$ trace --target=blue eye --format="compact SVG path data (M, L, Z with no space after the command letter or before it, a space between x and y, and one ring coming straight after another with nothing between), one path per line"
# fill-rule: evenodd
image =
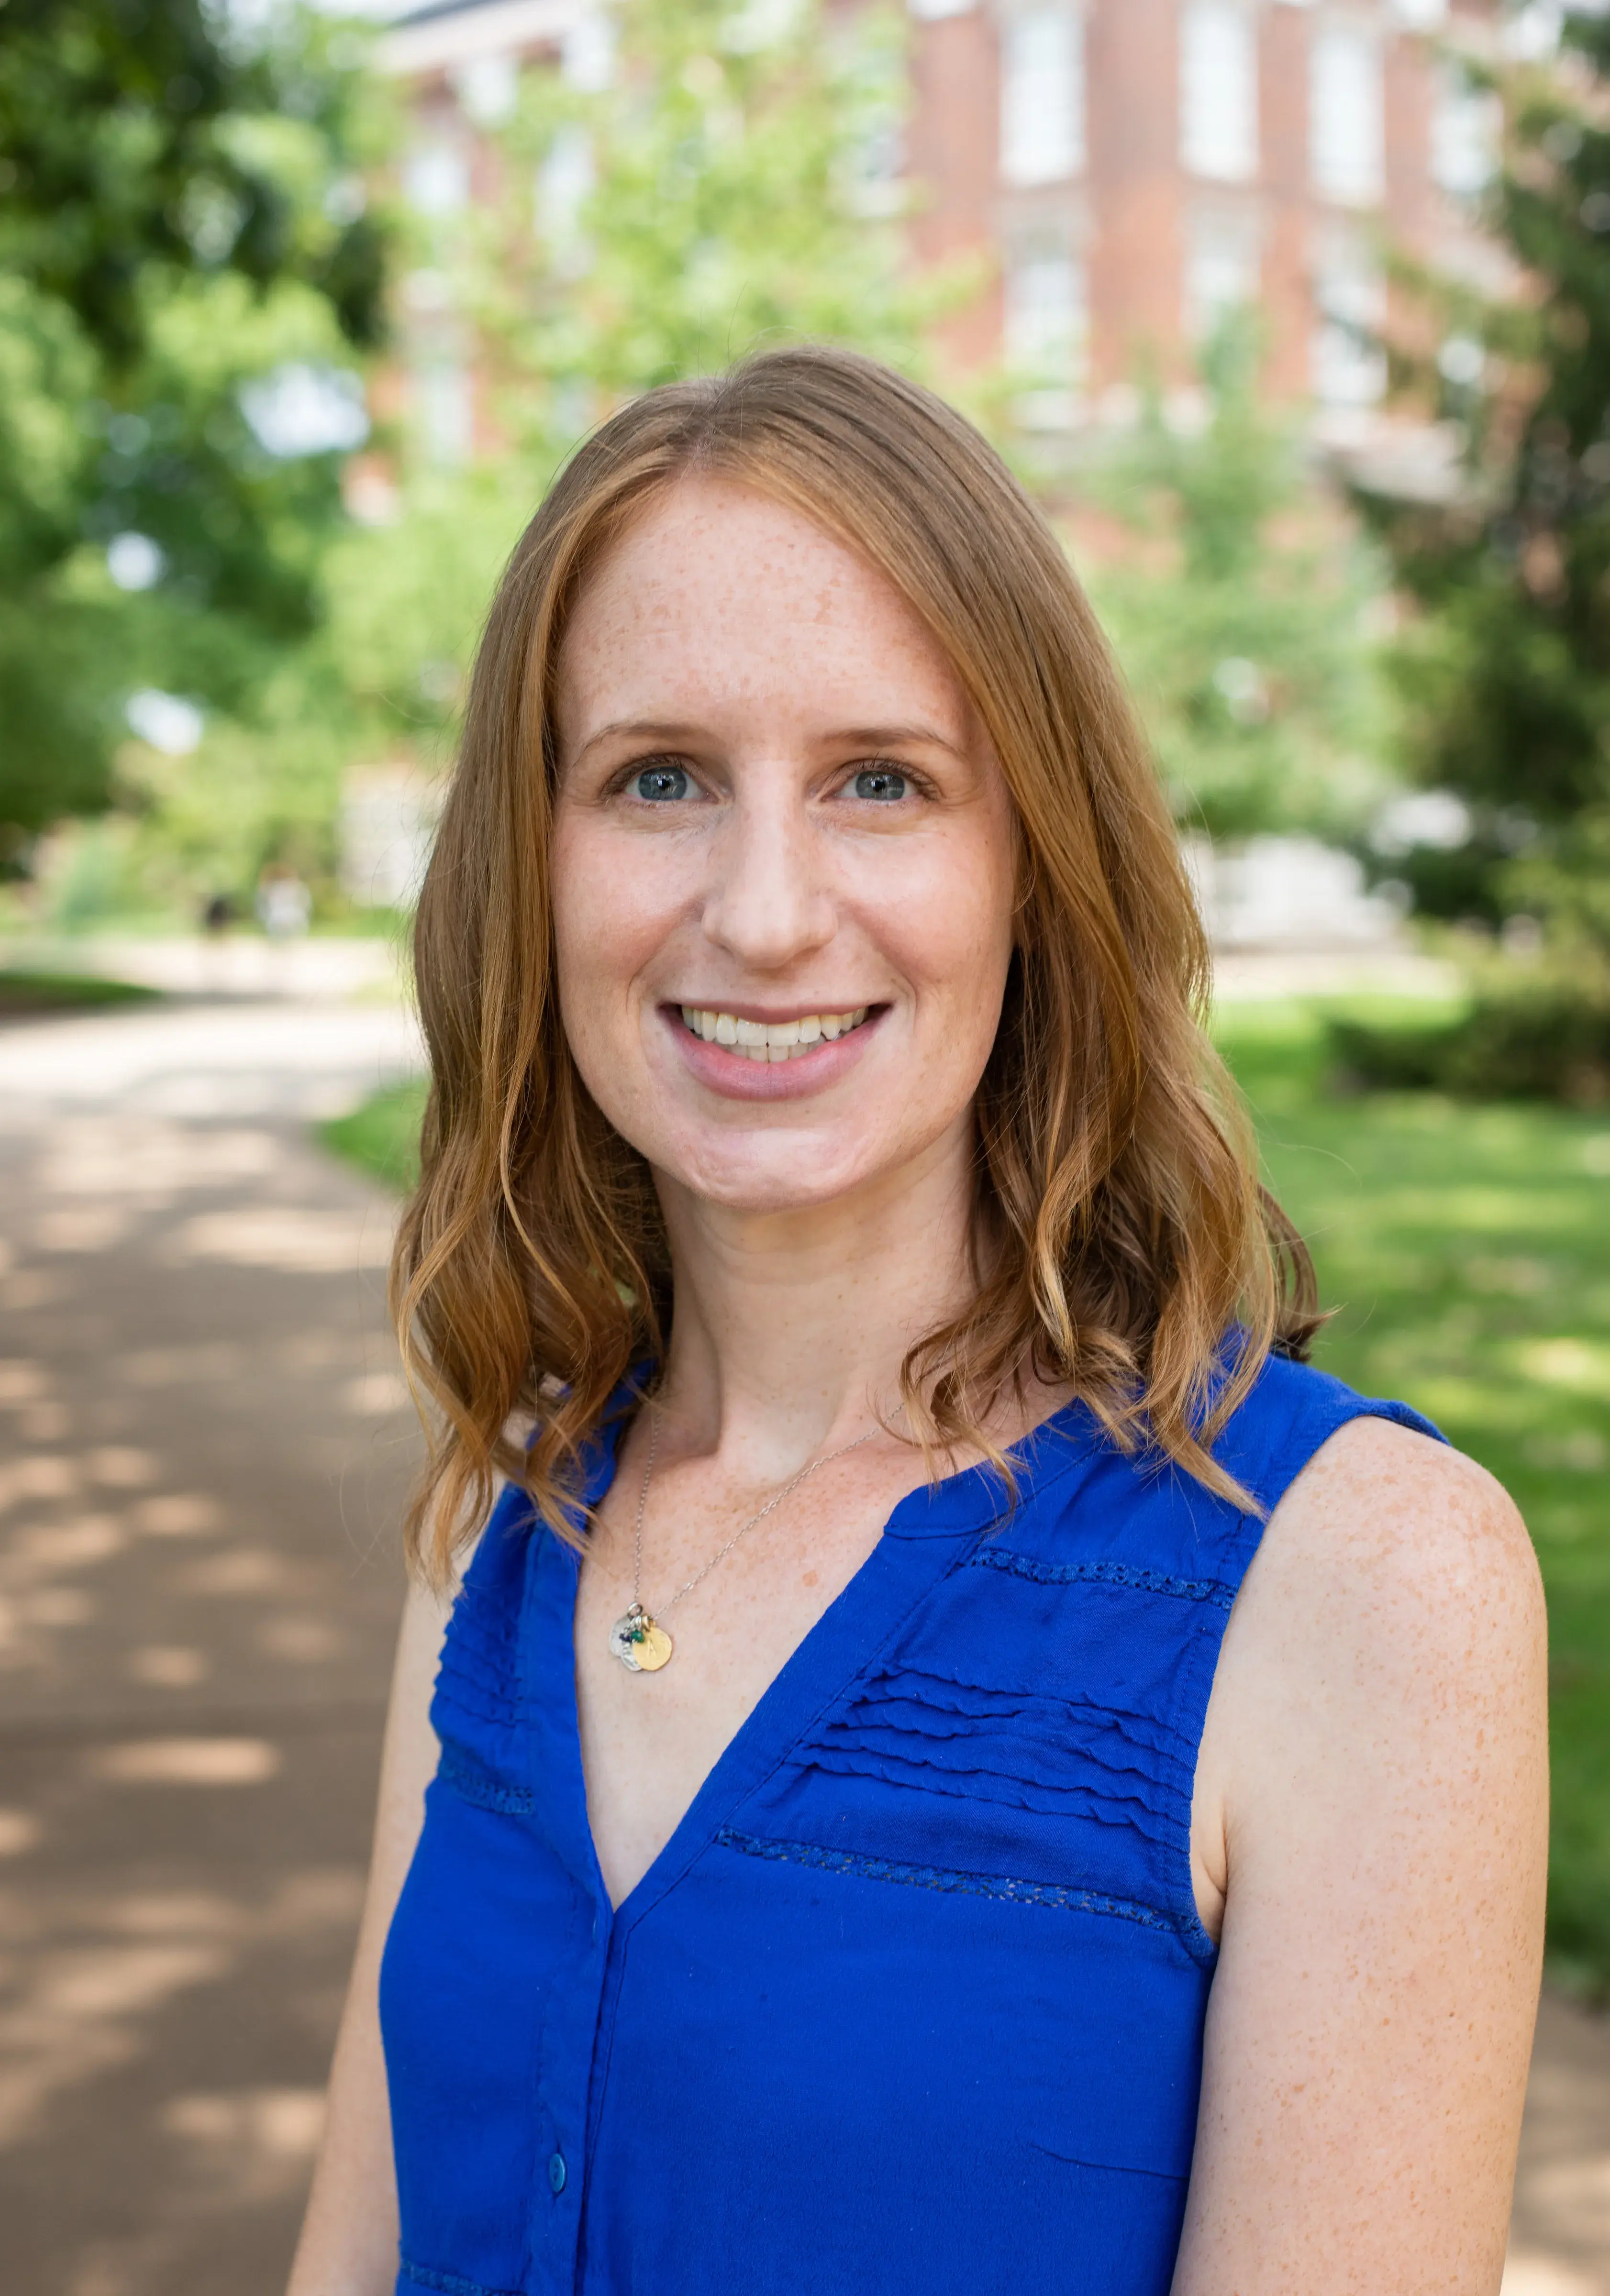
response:
M677 765L664 764L645 767L636 777L636 792L640 799L652 802L674 801L686 796L689 786L687 774Z
M898 801L907 794L908 782L903 775L891 768L877 767L860 770L855 777L854 787L856 795L861 799L882 802Z

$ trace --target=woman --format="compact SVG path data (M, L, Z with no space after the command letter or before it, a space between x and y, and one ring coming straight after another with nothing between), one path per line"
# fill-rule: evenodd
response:
M635 401L577 454L514 553L481 646L462 761L419 913L417 975L434 1071L422 1181L398 1248L398 1320L441 1419L413 1529L423 1575L403 1628L370 1894L293 2296L372 2296L395 2285L448 2292L1091 2291L1108 2296L1498 2290L1538 1973L1544 1848L1543 1620L1529 1543L1505 1496L1406 1407L1363 1400L1300 1361L1315 1320L1307 1258L1269 1199L1197 1020L1206 963L1170 827L1113 662L1054 538L977 434L912 383L847 354L792 349ZM445 1631L436 1595L483 1521L505 1476Z

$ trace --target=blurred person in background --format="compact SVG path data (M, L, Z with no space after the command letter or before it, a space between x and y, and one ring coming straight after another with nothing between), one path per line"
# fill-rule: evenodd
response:
M372 1883L292 2296L438 2291L1084 2291L1126 2296L1499 2289L1540 1957L1546 1804L1542 1608L1529 1540L1505 1494L1404 1406L1365 1399L1304 1363L1318 1317L1307 1253L1259 1182L1241 1111L1200 1027L1206 959L1166 809L1105 641L1052 534L981 438L935 398L859 357L800 348L638 397L576 454L513 554L478 661L462 758L419 910L416 973L434 1072L420 1186L399 1237L394 1293L407 1358L439 1407L389 1728Z
M274 940L299 938L308 931L311 920L312 897L308 888L292 869L282 864L272 864L264 868L259 879L256 904L259 918L266 933Z

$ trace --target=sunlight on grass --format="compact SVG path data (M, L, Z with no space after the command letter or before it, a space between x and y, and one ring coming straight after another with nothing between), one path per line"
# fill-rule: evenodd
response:
M1557 1974L1598 1988L1610 1986L1610 1121L1540 1105L1462 1103L1426 1093L1338 1098L1327 1092L1322 1013L1297 1004L1226 1009L1219 1020L1220 1042L1254 1108L1270 1183L1311 1243L1326 1304L1338 1310L1316 1349L1320 1365L1368 1392L1401 1397L1422 1409L1512 1490L1533 1532L1548 1591L1551 1615L1555 1805L1550 1931Z
M411 1189L417 1175L419 1135L427 1089L423 1079L412 1079L374 1095L349 1115L328 1121L318 1127L319 1136L339 1154L400 1193Z

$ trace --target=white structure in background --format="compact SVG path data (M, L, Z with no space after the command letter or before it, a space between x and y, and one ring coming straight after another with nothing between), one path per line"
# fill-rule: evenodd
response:
M1258 119L1257 19L1237 0L1190 0L1180 19L1180 155L1187 172L1211 180L1238 183L1255 177L1259 163Z
M1457 198L1474 197L1485 190L1495 174L1499 160L1503 125L1501 100L1494 91L1472 86L1456 62L1444 62L1440 70L1431 126L1432 179L1444 191Z
M137 738L167 756L181 757L192 754L200 745L205 728L204 713L192 701L160 689L140 689L128 697L125 712L127 723Z
M1006 20L1001 28L999 156L1002 180L1018 187L1057 182L1080 172L1086 160L1084 40L1083 14L1070 5L1038 6Z
M1070 249L1051 247L1026 252L1008 265L1005 280L1004 340L1008 364L1036 380L1055 384L1073 384L1081 375L1087 323L1087 283L1083 265Z
M1364 869L1355 857L1309 838L1256 837L1237 847L1216 847L1207 838L1194 836L1184 840L1182 854L1213 947L1228 950L1360 950L1390 948L1401 937L1401 912L1392 900L1366 891Z
M242 387L239 396L243 414L261 446L271 455L284 459L356 449L366 441L370 429L362 378L352 371L306 362L288 362Z
M341 876L343 890L357 906L407 909L415 901L430 855L441 805L442 786L407 762L354 768L346 778L340 816Z
M1259 293L1261 262L1258 218L1254 211L1223 212L1208 209L1189 214L1187 221L1185 294L1187 332L1193 343L1207 340L1231 312L1255 304Z
M1313 189L1323 198L1343 205L1369 207L1380 202L1385 189L1385 118L1382 51L1373 29L1362 24L1325 22L1316 27L1310 51L1310 162Z
M1310 373L1314 397L1321 409L1343 412L1370 409L1384 397L1387 381L1385 355L1376 337L1386 318L1386 285L1371 248L1348 228L1332 226L1319 235L1312 278L1316 318L1310 340Z

